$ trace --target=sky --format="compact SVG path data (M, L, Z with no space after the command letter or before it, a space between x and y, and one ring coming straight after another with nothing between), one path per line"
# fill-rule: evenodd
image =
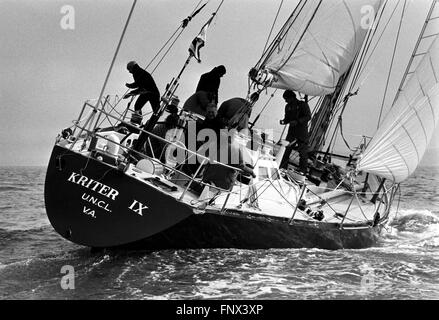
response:
M132 3L128 0L63 0L0 0L0 131L2 150L0 154L0 165L46 165L57 134L77 117L84 101L98 96ZM247 73L259 59L281 0L225 0L207 35L207 43L201 51L202 64L192 61L184 73L177 93L182 101L193 93L200 75L221 64L226 66L227 74L223 77L219 95L220 100L247 95ZM133 59L145 67L157 51L175 30L183 19L191 13L199 0L139 0L137 4L105 92L120 95L125 91L125 82L132 82L132 77L126 70L126 63ZM345 126L346 135L355 143L357 129L368 131L365 126L376 120L377 114L371 112L371 106L381 103L395 33L383 37L383 46L377 50L377 58L372 59L372 71L357 96L353 98L350 115L346 115ZM166 58L153 75L162 93L165 86L178 72L188 56L188 48L191 41L219 4L221 0L211 0L201 13L192 20ZM402 26L400 43L395 60L395 68L389 92L395 92L427 12L430 0L408 0L406 23ZM281 131L277 121L283 117L284 103L279 92L267 108L267 112L262 116L259 125ZM433 165L439 163L439 135L437 131L422 164ZM285 0L274 30L279 28L297 4L297 0ZM74 9L74 29L65 29L62 22L67 12L62 10L67 5ZM254 115L264 106L269 96L263 95L255 108ZM398 27L397 23L390 23L388 29L393 32ZM390 1L394 6L397 0ZM389 93L389 100L394 97Z

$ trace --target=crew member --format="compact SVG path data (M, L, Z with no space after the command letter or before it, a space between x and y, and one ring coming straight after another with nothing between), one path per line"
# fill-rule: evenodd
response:
M217 161L225 164L229 166L222 165L219 163L208 163L203 173L203 177L202 181L206 183L212 184L220 188L227 190L231 190L236 181L238 175L239 169L242 170L242 174L249 177L256 177L256 176L252 168L245 163L243 156L243 151L237 143L233 143L227 136L224 142L217 145Z
M248 128L248 124L252 109L251 107L259 98L259 94L256 92L250 96L250 101L243 98L238 97L232 98L223 102L220 106L218 110L218 117L222 118L225 123L230 127L235 128L239 131L243 130Z
M157 87L155 82L150 73L143 69L134 61L130 61L127 65L127 70L133 75L134 81L133 83L128 83L124 84L129 88L134 90L131 91L124 96L125 99L131 96L139 94L134 107L135 111L130 121L134 124L140 124L142 119L142 107L149 101L151 106L154 113L158 111L160 107L160 93Z
M197 91L197 92L191 95L185 102L183 106L183 110L185 111L189 111L202 116L203 117L207 116L206 115L207 106L211 103L213 103L213 94L205 91Z
M307 174L308 148L308 143L309 139L308 128L308 123L311 118L311 114L309 106L307 102L307 96L305 96L305 101L298 100L294 92L290 90L286 90L283 95L284 100L286 101L285 112L285 116L283 120L279 120L281 125L290 125L286 139L290 143L286 148L280 167L281 168L287 169L290 155L293 149L294 141L296 141L298 146L298 151L300 156L299 169L302 173Z
M204 120L198 125L197 126L197 132L201 131L203 129L210 129L214 131L217 136L217 138L219 138L221 129L225 128L225 126L222 120L218 115L218 111L217 107L214 103L210 103L207 107L206 112L206 116Z
M209 72L202 74L197 85L196 92L200 91L204 91L212 94L214 101L212 102L218 103L218 92L220 84L220 78L226 74L226 70L225 66L221 65L214 68Z
M179 117L177 111L178 109L175 108L176 110L169 108L171 111L165 120L165 122L156 124L151 133L162 138L165 139L167 134L169 130L177 128L179 124ZM150 139L151 146L154 156L164 162L166 161L164 157L165 153L165 149L167 145L167 143L151 136ZM153 156L150 152L150 148L146 144L145 146L146 154Z

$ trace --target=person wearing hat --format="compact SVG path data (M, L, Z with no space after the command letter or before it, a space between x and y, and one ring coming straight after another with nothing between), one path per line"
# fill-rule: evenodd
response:
M309 138L308 127L308 123L311 119L311 114L309 106L307 102L307 97L305 97L305 101L298 100L294 92L290 90L286 90L283 95L283 97L286 102L284 119L280 120L281 125L289 125L288 133L286 139L290 143L287 147L280 165L280 168L287 169L290 155L293 149L294 141L296 141L298 146L298 151L300 156L299 165L299 170L306 174L307 170L308 152L308 142Z
M134 95L139 95L134 106L135 113L133 115L131 122L135 124L140 124L142 117L141 118L142 112L141 110L145 104L149 101L151 106L154 113L158 111L160 107L160 93L157 87L155 82L150 73L143 69L134 61L130 61L127 65L127 70L133 75L134 81L133 83L126 83L126 86L131 89L135 89L125 95L124 98L127 98Z
M213 94L213 102L218 103L218 92L220 84L220 78L226 74L226 69L224 65L221 65L214 68L209 72L202 74L197 85L196 92L203 91Z

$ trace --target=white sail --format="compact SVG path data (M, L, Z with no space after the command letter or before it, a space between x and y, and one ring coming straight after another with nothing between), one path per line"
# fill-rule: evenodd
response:
M297 8L298 13L292 16L286 24L286 32L280 35L275 50L271 51L265 61L263 67L274 75L275 81L271 86L282 89L291 89L312 96L320 96L333 93L340 77L348 69L362 45L366 34L374 19L375 15L383 0L314 0L312 1L302 1Z
M437 37L403 88L388 114L364 153L357 166L358 169L373 173L398 183L404 180L414 171L424 155L439 119L439 38Z

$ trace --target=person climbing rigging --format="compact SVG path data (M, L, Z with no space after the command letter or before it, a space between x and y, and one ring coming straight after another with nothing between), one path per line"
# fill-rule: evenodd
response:
M136 124L140 124L142 119L142 112L141 110L145 104L149 101L151 106L154 113L159 110L160 106L160 93L154 80L150 73L143 69L134 61L130 61L127 65L127 70L133 75L134 81L133 83L125 83L126 87L133 89L123 97L124 99L128 98L132 96L139 95L136 101L134 108L134 112L131 119L131 123Z

